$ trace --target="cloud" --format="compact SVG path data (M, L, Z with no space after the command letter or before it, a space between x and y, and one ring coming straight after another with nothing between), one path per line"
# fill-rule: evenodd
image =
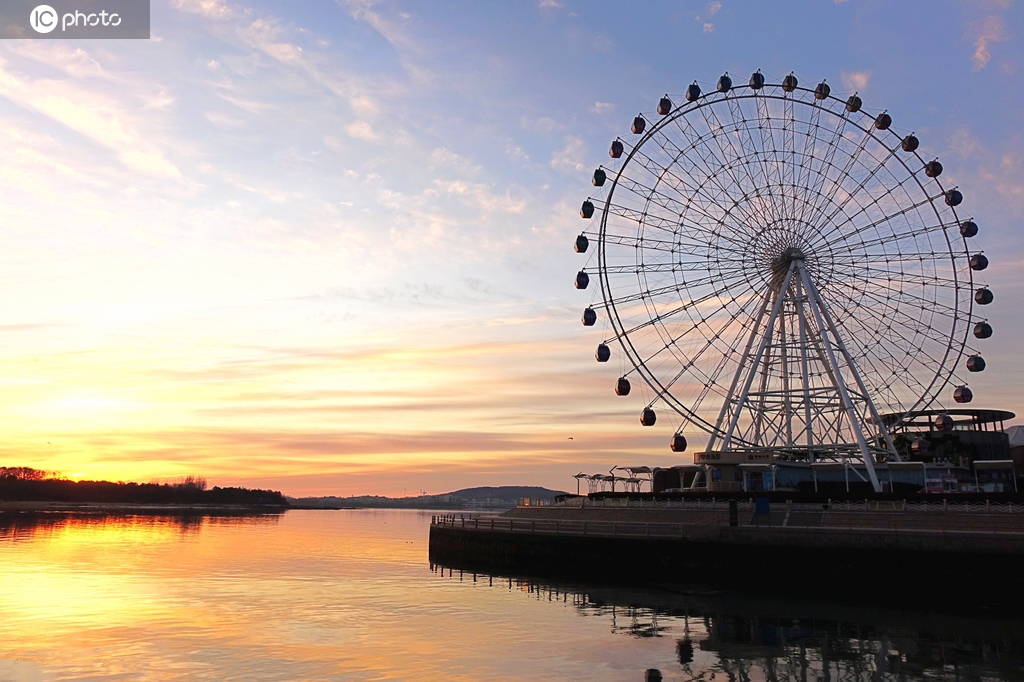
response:
M523 116L520 120L521 125L524 129L531 130L536 130L546 132L558 131L564 129L564 126L558 123L555 119L548 117L542 117L536 120Z
M991 58L990 43L1005 41L1007 36L1003 20L997 16L988 16L980 26L976 28L977 35L975 45L975 51L972 57L975 71L983 69L989 62Z
M365 121L357 120L344 127L347 134L354 138L372 141L377 140L378 136L373 130L370 124Z
M462 173L471 175L480 171L481 167L473 164L469 159L449 150L444 147L433 149L430 159L433 165L452 168Z
M130 109L111 98L107 98L76 86L70 82L45 79L32 80L20 78L5 69L5 64L0 61L0 94L22 106L39 112L113 151L126 166L148 176L169 179L181 178L181 174L177 167L165 158L158 146L151 141L151 136L143 132Z
M512 161L524 163L529 161L529 156L526 151L521 148L520 146L516 145L514 141L510 139L506 145L506 156Z
M401 23L388 21L380 13L373 11L373 7L377 4L377 0L335 0L340 4L348 6L350 14L354 19L365 21L395 47L404 50L414 52L421 52L420 46L408 36ZM399 15L403 22L409 17L403 13ZM407 68L411 67L407 64Z
M861 91L865 90L868 86L870 78L870 72L864 71L849 72L843 71L841 75L842 82L845 88L849 90Z
M222 0L172 0L171 5L180 11L197 14L214 19L225 19L234 16L234 11Z
M599 114L603 113L610 110L614 108L614 104L606 102L595 102L591 110L593 112Z
M566 146L553 154L550 164L555 170L566 171L577 171L584 170L586 167L582 161L586 151L585 144L581 138L573 136L566 137Z
M358 95L350 99L350 105L355 113L360 116L366 118L372 117L377 113L378 109L376 101L367 95Z
M704 11L702 14L695 17L695 21L699 22L704 21L703 28L703 33L710 33L714 31L715 27L714 23L708 21L720 11L722 7L721 2L711 2L706 6Z
M540 0L537 6L541 9L558 9L563 7L563 4L555 0Z

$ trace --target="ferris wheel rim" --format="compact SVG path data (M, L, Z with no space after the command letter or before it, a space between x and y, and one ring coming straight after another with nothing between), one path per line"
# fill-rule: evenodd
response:
M689 422L711 434L715 428L710 422L683 404L648 366L641 351L634 346L616 305L616 298L607 274L608 261L606 249L610 208L625 171L644 145L671 123L705 108L731 101L749 99L772 100L807 107L814 107L855 127L864 135L863 148L871 138L889 151L889 156L879 164L880 168L893 157L908 175L899 185L911 179L926 199L925 203L941 228L951 269L954 289L970 288L973 292L974 278L970 268L961 273L957 270L957 258L970 253L966 237L962 236L955 247L946 228L961 222L954 206L948 207L952 214L952 221L944 220L935 203L948 191L937 178L929 178L940 191L932 197L921 177L924 159L914 148L905 157L898 154L900 135L889 126L881 131L864 122L866 114L859 121L854 119L849 111L837 112L831 107L821 105L822 100L845 105L842 99L830 94L823 98L817 97L814 90L804 87L797 87L780 95L781 84L767 82L757 89L742 84L725 93L715 92L704 93L694 101L675 107L659 120L643 116L651 125L634 144L619 138L621 143L630 145L629 151L614 170L602 165L602 170L613 170L615 175L609 174L610 185L604 198L601 213L597 254L601 293L614 333L605 343L613 339L618 341L633 366L627 375L635 371L649 384L656 394L650 405L660 399L668 403ZM913 405L904 411L905 417L930 407L939 399L939 393L953 381L959 363L966 351L970 332L970 323L974 318L974 301L968 298L965 309L957 310L939 366ZM963 332L954 336L959 319L965 320ZM916 169L907 164L910 158L920 163ZM813 101L806 100L806 94L816 95ZM892 140L898 141L894 147L886 143Z

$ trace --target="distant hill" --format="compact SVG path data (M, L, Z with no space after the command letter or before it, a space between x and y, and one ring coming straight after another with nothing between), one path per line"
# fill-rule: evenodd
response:
M506 509L515 506L521 498L548 499L567 493L536 486L488 486L464 489L439 495L428 495L413 497L392 498L381 496L363 496L341 497L334 496L295 498L288 497L288 501L293 508L413 508L424 509L483 508Z
M550 498L568 493L542 487L532 486L484 486L457 490L447 495L468 499L511 499L516 500L527 497L534 498Z

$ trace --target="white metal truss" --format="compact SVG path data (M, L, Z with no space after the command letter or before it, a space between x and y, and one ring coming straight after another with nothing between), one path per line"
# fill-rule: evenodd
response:
M878 461L899 461L899 457L851 355L798 249L792 248L780 256L774 266L776 276L771 282L737 367L707 447L706 453L770 453L772 457L812 463L826 461L849 463L862 462L874 491L882 490L873 465Z

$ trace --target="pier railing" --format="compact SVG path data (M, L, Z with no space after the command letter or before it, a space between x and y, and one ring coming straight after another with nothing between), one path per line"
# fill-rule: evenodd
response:
M842 511L895 511L989 513L1024 514L1024 504L1016 504L1009 502L957 502L941 500L935 502L898 500L862 500L858 501L831 501L813 504L799 503L790 506L798 508L809 508ZM728 509L729 499L691 499L591 498L578 497L565 499L552 507L591 508L670 509L718 510ZM750 510L755 505L749 498L736 501L740 510ZM789 508L786 503L772 503L772 509Z
M459 515L433 516L432 525L443 527L483 531L495 531L557 535L623 537L678 538L700 536L703 529L710 535L720 527L720 519L714 517L685 522L627 522L623 521L520 519L504 517L479 517Z
M737 504L737 515L731 519L727 501L704 501L701 507L691 506L692 513L669 520L655 511L664 507L642 507L652 510L652 514L630 512L628 520L590 519L548 517L448 515L433 517L432 524L440 527L482 531L580 536L634 537L697 539L713 537L728 527L748 530L808 531L816 534L844 530L861 532L1009 536L1024 538L1024 512L1019 505L993 504L956 505L952 504L910 503L903 507L873 508L871 503L834 503L830 505L773 505L768 513L758 514L751 504ZM565 510L577 517L579 512Z

